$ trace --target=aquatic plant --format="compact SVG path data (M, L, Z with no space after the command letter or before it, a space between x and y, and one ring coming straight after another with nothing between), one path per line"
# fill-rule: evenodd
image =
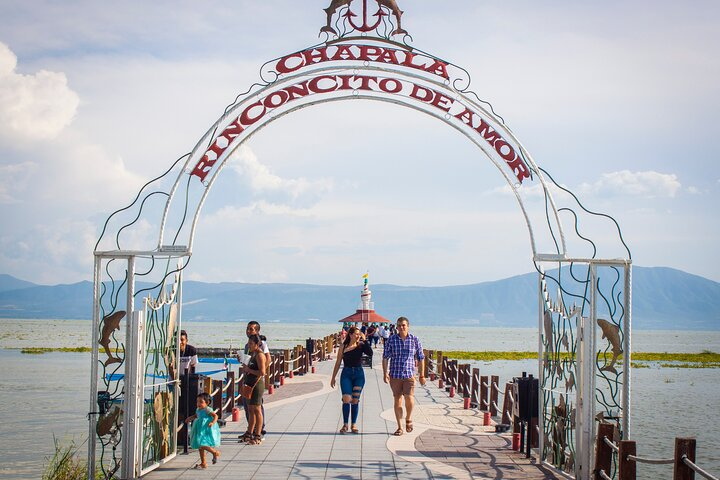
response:
M87 462L83 459L84 455L79 452L79 446L72 440L68 443L61 443L58 439L53 436L54 446L54 453L52 457L46 457L46 461L43 471L42 480L83 480L87 478ZM97 480L103 479L102 473L96 476Z

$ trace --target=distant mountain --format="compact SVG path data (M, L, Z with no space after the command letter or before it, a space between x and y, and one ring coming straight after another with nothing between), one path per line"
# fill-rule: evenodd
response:
M485 326L532 327L537 325L537 273L530 273L501 280L469 285L438 287L421 287L378 284L371 285L376 311L391 320L405 314L416 324L460 324ZM186 281L183 286L183 319L198 321L247 320L294 322L316 321L332 323L354 312L359 304L360 286L331 286L296 284L277 284L209 283ZM634 266L633 271L633 327L641 329L673 329L720 330L720 283L670 268ZM0 292L0 318L91 318L92 285L89 281L71 285L43 286L33 285ZM12 286L13 277L2 275L3 283ZM578 278L585 274L580 268L572 272ZM564 268L560 274L568 278L569 272ZM119 299L125 298L122 290Z
M0 274L0 292L8 291L37 286L37 285L31 282L26 281L18 279L10 275L4 274Z

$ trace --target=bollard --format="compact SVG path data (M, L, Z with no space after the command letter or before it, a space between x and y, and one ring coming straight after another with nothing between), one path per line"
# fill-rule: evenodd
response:
M294 372L291 370L289 373L289 378L292 379L294 378Z
M520 450L520 433L513 433L512 436L512 448L515 452Z
M491 423L491 417L490 412L486 411L483 414L483 425L485 426L489 426Z
M284 376L280 376L280 386L283 386L284 384Z
M452 398L455 396L455 387L451 386L450 388L449 386L449 397Z
M311 373L314 374L316 373L316 368L317 367L313 366L311 368Z
M469 397L465 397L464 400L464 409L469 409L470 407L470 399Z
M274 385L272 384L270 384L268 388L268 394L271 395L274 393Z
M431 381L435 381L436 379L436 374L433 372L434 373L430 373L430 379Z
M238 407L234 407L232 410L232 421L234 422L238 422L240 418L240 411Z
M444 382L442 378L439 379L438 387L441 389L445 388L444 387Z

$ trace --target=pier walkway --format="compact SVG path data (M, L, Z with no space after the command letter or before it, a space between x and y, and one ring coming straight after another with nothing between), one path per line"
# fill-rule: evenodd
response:
M337 434L342 422L339 386L332 390L329 386L334 360L316 363L317 373L294 377L272 395L265 395L265 407L268 433L262 446L250 446L237 443L237 437L245 431L246 424L243 414L240 422L228 422L222 430L221 456L216 465L209 464L206 470L192 469L199 459L197 452L192 449L189 455L180 455L143 478L150 480L188 479L258 479L269 480L294 478L307 479L337 478L342 479L451 479L493 478L512 479L551 479L560 478L510 448L511 438L509 434L494 434L494 427L482 427L482 413L476 410L464 410L462 400L448 397L447 393L428 381L425 387L416 386L416 407L413 414L414 432L397 437L392 435L396 428L391 390L382 380L381 351L379 346L374 356L372 369L365 368L366 383L360 405L359 434Z

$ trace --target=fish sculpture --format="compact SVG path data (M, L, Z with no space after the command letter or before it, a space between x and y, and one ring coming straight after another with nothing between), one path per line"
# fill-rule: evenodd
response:
M122 411L119 407L115 406L111 410L99 419L96 426L96 431L98 436L102 437L109 434L113 432L114 428L118 426L117 422Z
M599 370L606 371L616 374L618 373L615 365L620 354L623 353L621 343L619 331L620 331L618 326L604 319L598 319L597 322L602 331L602 338L607 339L611 347L613 356L609 364L606 365Z
M98 343L104 347L105 352L108 357L103 364L107 366L114 363L121 363L123 359L113 356L110 349L110 341L112 333L120 328L119 325L126 312L121 310L104 317L102 321L103 326L102 329L101 337Z
M574 389L576 383L575 381L575 377L574 373L571 369L568 376L568 377L565 383L565 387L567 392L570 392L570 390Z
M552 341L553 329L552 313L547 309L545 309L543 317L544 324L544 328L545 340Z
M327 24L321 28L320 32L325 32L337 35L337 33L331 25L333 15L342 7L351 4L354 0L332 0L332 1L328 8L324 9L327 15ZM388 8L394 15L397 21L398 27L391 35L404 34L408 32L401 28L401 17L404 12L400 10L396 0L376 0L379 6Z
M153 401L154 419L159 428L156 434L160 445L160 455L162 459L167 456L169 451L169 416L173 406L173 395L169 394L169 392L158 392L155 396Z

